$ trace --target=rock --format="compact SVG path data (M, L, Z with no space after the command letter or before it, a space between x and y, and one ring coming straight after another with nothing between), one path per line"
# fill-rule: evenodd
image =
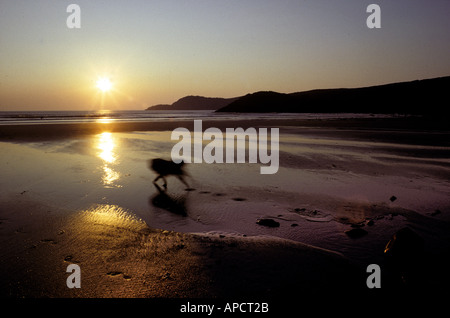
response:
M353 228L353 229L345 231L345 235L346 234L351 238L359 238L368 234L369 233L365 230L361 228Z
M367 226L373 226L374 225L374 221L373 220L369 220L367 223Z
M260 225L266 226L269 227L278 227L280 226L279 222L276 221L272 219L266 218L262 218L264 219L258 219L256 223Z
M406 226L394 234L387 244L384 251L386 258L387 268L397 277L397 280L403 284L414 285L418 286L424 277L424 270L427 259L425 256L424 241L422 237Z
M402 261L407 261L419 253L423 252L423 238L408 227L405 227L395 233L387 244L384 251L386 255L390 256Z

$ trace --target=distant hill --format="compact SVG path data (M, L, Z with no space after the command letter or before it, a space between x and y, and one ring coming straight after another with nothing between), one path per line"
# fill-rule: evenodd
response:
M287 112L300 113L304 112L319 113L336 113L343 112L366 113L397 113L420 114L433 114L442 113L443 108L450 104L450 76L437 78L359 88L321 89L287 94L268 91L258 92L246 95L217 110L217 112Z
M182 98L170 105L168 104L161 104L152 106L147 108L146 110L217 110L226 106L232 102L236 101L239 97L233 98L217 98L198 96L187 96Z

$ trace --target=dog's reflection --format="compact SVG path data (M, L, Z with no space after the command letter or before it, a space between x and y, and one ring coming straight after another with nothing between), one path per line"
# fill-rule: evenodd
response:
M158 185L155 182L154 185L157 191L155 195L149 198L149 204L162 209L169 211L169 212L183 216L187 216L187 212L186 203L187 195L182 195L175 197L171 196L167 194L167 190L165 188L163 189Z

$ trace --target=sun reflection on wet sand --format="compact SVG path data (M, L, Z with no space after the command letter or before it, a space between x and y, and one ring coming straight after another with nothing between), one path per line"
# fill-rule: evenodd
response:
M105 165L103 168L104 172L104 174L102 180L104 184L105 185L112 186L114 182L120 178L120 174ZM118 184L117 187L120 187Z
M107 132L102 132L98 137L98 142L97 147L100 151L98 154L99 157L107 163L114 163L116 159L115 157L115 153L113 151L115 147L115 144L111 133Z
M142 220L118 206L114 205L103 204L99 204L90 208L91 209L86 210L84 215L89 224L101 224L107 226L111 226L118 227L131 230L140 230L147 227L146 223Z
M97 154L99 158L103 160L103 174L102 181L105 186L110 187L114 186L117 187L121 187L114 183L120 179L120 173L116 171L111 167L117 160L117 153L113 150L117 147L113 137L111 133L107 132L103 132L97 136L97 140L96 147L99 151Z

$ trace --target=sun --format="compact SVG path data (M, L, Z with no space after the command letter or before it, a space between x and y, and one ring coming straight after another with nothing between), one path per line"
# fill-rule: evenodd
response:
M111 80L107 77L100 77L96 82L96 87L102 91L103 92L107 92L111 90L113 85L112 84Z

